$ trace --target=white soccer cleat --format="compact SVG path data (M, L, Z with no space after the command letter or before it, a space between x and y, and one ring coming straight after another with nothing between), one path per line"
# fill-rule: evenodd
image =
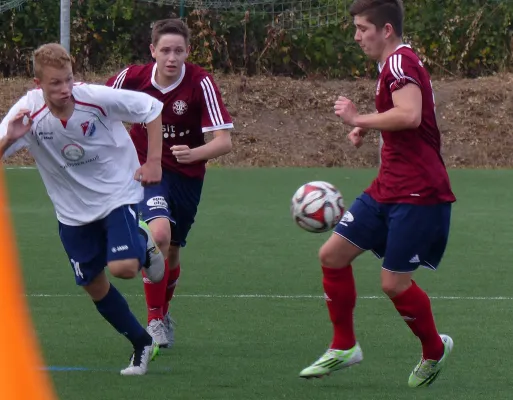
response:
M159 283L163 279L165 272L165 260L163 255L153 238L150 230L147 224L143 221L139 220L139 232L146 240L146 261L143 267L147 278L154 283Z
M177 323L173 320L168 312L165 316L163 321L165 329L168 344L167 344L166 348L171 348L174 344L175 339L174 338L174 328L176 324Z
M346 368L359 363L363 360L363 354L360 346L357 342L353 348L346 350L329 349L316 361L311 365L300 372L299 376L306 379L313 378L320 378L331 374L331 373L341 369Z
M166 328L163 321L156 319L152 319L147 327L147 331L159 347L168 347L169 343L166 333Z
M125 376L144 375L147 373L148 367L149 362L155 358L158 353L158 346L155 341L152 341L152 344L134 350L128 367L120 371L120 374Z

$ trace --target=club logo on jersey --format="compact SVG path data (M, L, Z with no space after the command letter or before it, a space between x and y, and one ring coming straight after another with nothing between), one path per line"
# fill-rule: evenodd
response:
M95 132L96 128L94 122L86 121L81 124L82 129L84 137L85 136L93 136L93 135Z
M80 160L84 157L85 153L85 151L80 145L76 144L67 144L61 151L61 153L64 158L69 161L75 162Z
M173 103L173 109L174 113L178 115L182 115L187 111L188 107L187 103L185 101L181 100L178 100Z

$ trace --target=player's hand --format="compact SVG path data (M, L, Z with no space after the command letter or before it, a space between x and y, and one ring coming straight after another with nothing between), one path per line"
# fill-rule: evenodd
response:
M149 161L144 164L139 168L137 170L134 175L134 179L141 182L142 186L154 185L160 183L162 176L162 168L160 162L155 162Z
M365 136L367 132L363 128L357 127L356 126L347 136L347 137L352 144L357 148L361 147L363 144L363 139Z
M190 149L189 146L185 145L175 145L170 148L172 151L178 162L184 164L189 164L193 163L197 161L194 155L194 153L193 149Z
M33 121L30 117L30 111L26 109L21 109L8 123L7 131L6 135L8 139L13 141L17 140L22 137L30 131L32 126Z
M335 108L335 114L342 118L345 124L352 126L355 126L355 120L358 115L358 112L356 107L351 100L344 97L340 96L335 103L334 110Z

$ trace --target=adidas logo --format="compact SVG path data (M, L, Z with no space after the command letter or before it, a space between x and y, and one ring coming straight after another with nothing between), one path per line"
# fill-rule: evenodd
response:
M418 255L416 255L410 259L409 262L410 263L420 263L420 259Z

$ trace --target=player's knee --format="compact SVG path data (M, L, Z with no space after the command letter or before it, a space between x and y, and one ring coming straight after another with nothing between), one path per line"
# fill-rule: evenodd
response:
M109 270L111 274L115 277L122 279L132 279L136 277L138 273L139 269L139 260L135 259L129 259L125 260L121 260L111 261L108 265Z
M349 265L354 257L351 255L333 247L328 241L319 249L319 259L322 265L326 267L335 268L343 267Z
M382 290L390 299L400 294L406 290L411 286L411 275L406 273L404 274L385 271L382 275L381 284Z
M171 233L168 220L164 220L165 224L160 223L158 224L150 224L150 228L152 233L153 238L159 248L164 254L168 253L169 246L171 239Z

